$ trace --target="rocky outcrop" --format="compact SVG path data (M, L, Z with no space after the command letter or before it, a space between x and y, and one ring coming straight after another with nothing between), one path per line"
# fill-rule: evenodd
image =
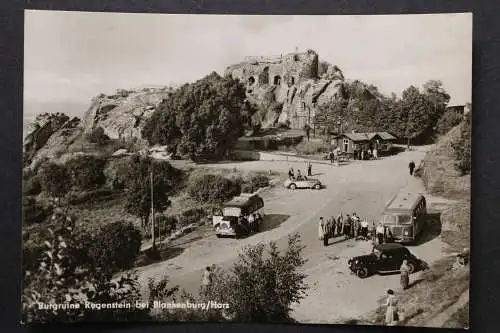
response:
M24 139L23 148L26 160L31 161L40 149L44 147L50 139L54 133L62 129L66 129L74 127L81 121L77 118L70 119L67 115L60 113L51 114L47 113L36 116L38 117L31 123L29 132L27 134Z
M93 99L90 107L84 116L82 126L85 134L90 134L96 127L101 127L106 135L112 139L120 139L136 138L141 139L141 131L147 119L149 119L156 108L168 95L170 88L148 88L134 91L118 90L116 95L110 96L102 94Z
M55 161L60 158L63 154L67 153L69 147L75 140L81 136L82 132L80 126L80 119L74 118L67 121L55 131L51 134L41 147L32 153L28 161L29 163L28 168L35 169L44 159L50 159L51 161Z
M343 93L342 88L344 76L338 67L330 65L324 74L319 78L318 73L318 55L312 49L302 53L293 53L284 55L268 57L248 57L241 63L227 67L225 74L238 79L247 86L247 98L261 109L260 115L263 127L273 126L279 123L287 123L292 128L303 128L306 124L313 125L316 112L319 108L341 98Z

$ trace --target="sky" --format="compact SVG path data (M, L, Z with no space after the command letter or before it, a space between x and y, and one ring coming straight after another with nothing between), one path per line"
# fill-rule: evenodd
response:
M376 85L382 93L394 92L399 96L403 90L411 85L419 86L431 79L441 80L451 97L450 105L463 104L471 101L472 61L472 14L387 15L383 16L259 16L142 14L36 11L25 11L24 80L25 115L39 112L40 105L63 104L69 115L82 115L90 103L90 99L100 93L112 94L119 88L127 89L148 86L162 86L195 81L215 70L222 75L227 66L242 61L245 56L285 54L297 50L313 49L319 54L319 58L340 67L347 79L356 79Z

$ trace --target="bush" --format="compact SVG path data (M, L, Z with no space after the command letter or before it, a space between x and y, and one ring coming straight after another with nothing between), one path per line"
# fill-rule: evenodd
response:
M96 236L93 241L94 245L89 251L89 255L91 259L97 267L106 267L111 270L117 272L121 270L131 268L140 251L141 241L141 232L130 223L119 221L105 225Z
M94 202L98 201L103 200L104 197L109 196L113 193L112 190L104 188L99 189L87 191L69 192L67 196L68 202L73 205L77 205L85 203Z
M67 166L70 172L72 185L73 185L83 190L98 188L104 184L106 180L104 173L104 167L106 163L105 159L96 156L89 155L85 156L79 156L68 161Z
M321 153L325 153L329 151L330 150L330 146L326 143L321 141L301 141L295 148L296 152L299 154L307 155L311 155Z
M157 215L155 218L155 234L158 235L164 235L172 233L170 232L176 229L178 224L178 219L176 216L164 215ZM148 237L150 237L150 233L149 231Z
M42 189L39 177L37 176L33 176L33 177L26 179L23 180L23 196L36 195L40 194L42 190Z
M442 117L438 120L436 127L436 129L437 133L441 135L445 134L454 127L458 125L462 121L463 117L461 114L455 111L451 110L445 112Z
M93 129L91 133L87 135L87 140L92 143L94 143L100 146L104 145L109 141L109 137L105 134L104 129L100 127L96 127L98 128Z
M276 243L270 242L268 254L264 252L265 248L264 244L246 247L240 255L239 261L235 263L229 273L222 271L215 271L212 288L202 296L207 299L231 304L226 313L232 320L242 322L289 322L293 320L290 316L293 303L297 303L304 297L307 286L304 281L306 276L298 271L307 262L302 256L303 247L300 243L300 237L296 234L289 236L287 249L283 253L279 252Z
M37 202L35 198L27 196L23 196L22 201L22 221L24 225L29 225L42 222L47 218L50 213L50 210L45 208Z
M258 174L249 175L249 181L253 186L257 188L261 188L269 186L269 179L267 175L261 174L258 173Z
M244 193L253 193L258 189L250 182L246 181L241 184L241 192Z
M192 178L195 178L189 180L187 188L187 193L194 199L202 203L216 203L223 202L241 193L241 184L238 179L231 180L218 175L209 175L211 174Z
M38 173L40 180L41 187L43 191L53 196L58 197L63 196L69 191L71 184L69 180L70 178L70 174L65 166L53 163L48 163L40 167Z
M200 222L205 220L206 218L206 214L204 210L200 208L193 208L185 211L180 214L179 213L178 220L180 225L182 226L186 226L190 224L200 224Z
M470 173L471 169L471 115L469 112L465 117L461 125L460 132L460 136L458 140L452 143L452 145L457 161L456 166L459 171L464 175Z

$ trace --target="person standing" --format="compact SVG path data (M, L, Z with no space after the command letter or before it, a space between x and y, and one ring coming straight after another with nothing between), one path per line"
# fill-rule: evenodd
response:
M320 240L323 240L323 245L326 246L328 245L328 238L325 232L326 225L323 217L320 217L318 228L318 236Z
M310 161L308 164L307 171L308 169L308 176L312 176L312 165Z
M301 172L299 168L297 171L297 178L301 177Z
M400 282L403 290L406 290L409 286L409 280L410 270L407 264L407 260L403 260L403 262L400 268Z
M386 309L385 322L387 326L394 326L397 324L398 320L398 308L397 310L398 301L394 294L394 292L391 288L387 292L388 296L385 304L387 308Z
M207 295L209 294L212 282L212 274L211 269L208 265L203 272L202 281L202 294L203 292L206 296Z
M251 214L249 215L247 221L248 219L249 229L252 231L256 231L255 224L255 218L254 214Z
M373 151L373 156L375 160L378 160L378 152L377 148L374 148Z
M413 160L409 163L409 172L412 177L415 168L415 164Z
M383 243L384 237L384 233L385 229L382 223L379 223L376 229L376 233L377 241L379 245Z
M291 181L294 177L294 171L292 167L291 167L288 172L288 176L290 180L291 178Z
M365 217L365 219L362 220L361 225L361 232L360 232L362 237L366 240L368 237L368 222Z
M361 157L360 155L362 161L363 160L365 159L365 152L363 149L361 152Z

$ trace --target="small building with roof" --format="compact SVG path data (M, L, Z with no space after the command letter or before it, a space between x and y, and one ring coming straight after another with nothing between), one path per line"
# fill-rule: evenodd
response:
M335 136L333 140L342 153L353 154L362 151L366 151L376 149L380 152L386 152L390 150L394 141L398 139L393 135L387 132L372 132L364 133L353 132L349 133L342 133Z

